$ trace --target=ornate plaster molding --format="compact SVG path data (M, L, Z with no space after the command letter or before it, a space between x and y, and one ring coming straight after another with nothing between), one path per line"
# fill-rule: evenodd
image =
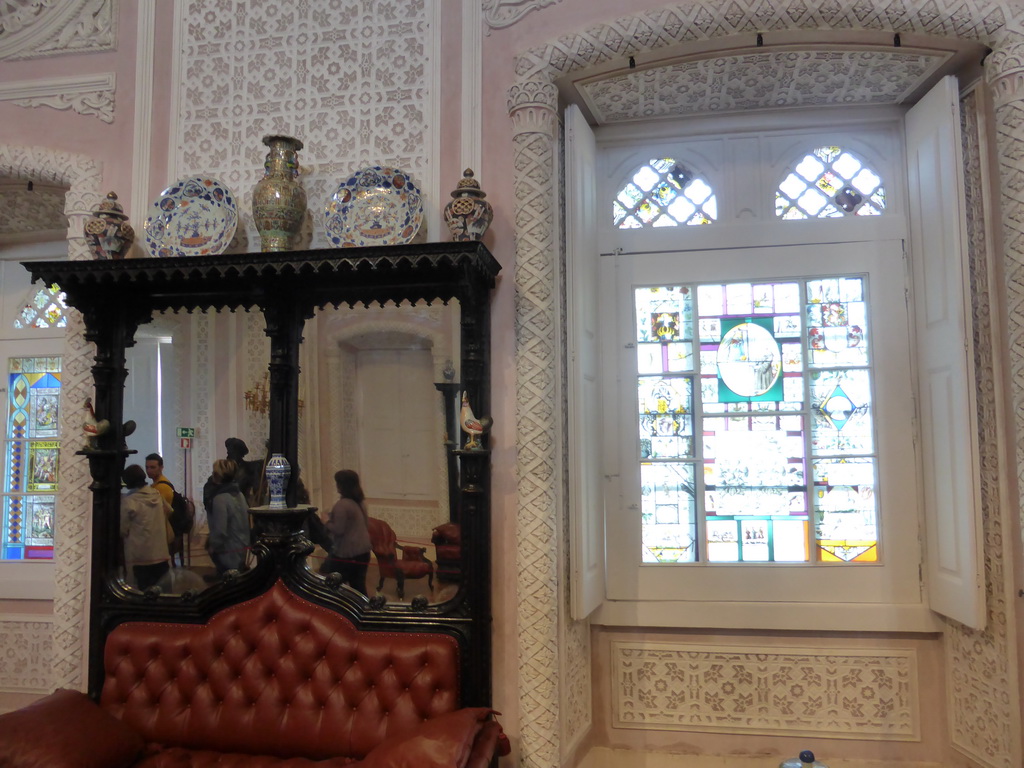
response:
M733 646L613 641L611 645L613 727L648 730L694 730L723 733L796 735L881 740L912 741L920 739L920 722L916 654L913 649L862 650L833 647L797 647Z
M6 650L0 661L0 690L7 692L17 692L45 694L53 691L51 676L52 633L53 623L50 616L29 616L19 617L12 615L0 623L0 643Z
M1024 39L1015 39L997 49L986 59L985 68L988 81L992 88L994 106L998 109L1012 102L1024 99Z
M16 60L70 53L78 53L111 50L116 47L116 5L114 0L37 0L27 3L16 0L0 0L0 60Z
M114 118L115 73L103 73L94 75L64 77L27 81L12 82L0 84L0 100L7 101L26 107L48 106L60 110L71 110L83 115L94 115L106 123L112 123Z
M528 82L514 85L509 89L507 104L509 114L513 121L515 135L533 133L539 133L553 138L558 124L557 99L557 88L551 83Z
M949 56L943 54L897 49L846 50L831 48L827 50L774 50L717 56L627 72L617 76L581 82L578 87L599 124L726 112L738 112L751 109L826 106L851 104L899 104ZM777 73L776 77L751 78L746 76L752 69Z
M538 10L556 3L561 0L483 0L483 7L484 17L489 27L493 29L499 29L511 26L533 10Z

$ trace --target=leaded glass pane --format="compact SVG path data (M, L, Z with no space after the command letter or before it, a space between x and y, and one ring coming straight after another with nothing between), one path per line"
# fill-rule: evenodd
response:
M837 218L849 215L880 215L885 209L885 194L881 178L860 159L850 152L839 147L830 146L818 148L806 155L786 173L776 192L775 199L776 216L785 220L797 220L809 218Z
M879 187L881 180L875 173L868 169L865 169L851 178L851 184L861 192L866 195L870 195Z
M814 462L815 486L814 500L815 524L822 560L877 561L877 518L874 462L867 459L858 460L848 459L833 460L823 459Z
M644 227L666 227L698 225L710 223L717 219L717 204L713 189L707 182L671 158L656 158L636 171L629 182L619 191L613 204L612 216L614 225L621 229Z
M795 167L795 171L804 179L813 183L824 171L826 167L812 155L808 155Z
M640 169L633 177L633 181L643 192L648 192L653 189L658 182L660 178L659 174L650 167L646 166Z
M7 411L4 458L3 523L0 559L12 560L35 559L53 559L53 518L58 479L61 361L59 357L10 358L8 365L7 394Z
M871 453L873 449L872 399L869 372L863 369L840 369L828 371L813 371L810 377L810 391L812 422L812 444L815 455L838 455Z
M24 305L17 315L12 326L17 329L40 328L65 328L67 324L65 295L58 285L52 284L42 288L31 288L29 297L25 299Z
M642 559L643 563L661 563L694 562L696 558L695 546L696 534L694 468L692 463L666 462L653 463L643 462L640 467L641 483Z
M871 378L868 363L866 280L861 276L800 280L722 283L636 289L637 395L641 474L644 478L644 562L744 562L871 561L877 558L877 511L874 506L875 468ZM685 517L686 542L664 544L664 533L681 525L679 498L685 498L694 515ZM703 551L693 552L697 509L703 517ZM652 500L666 495L665 487L676 488L672 503ZM670 476L677 485L652 482L660 473ZM701 463L702 470L696 479L689 458ZM692 333L698 333L699 343L694 355Z
M639 426L640 437L643 441L641 448L642 458L679 458L692 456L692 379L688 377L662 378L657 377L640 377L638 384Z
M807 288L808 363L811 368L850 365L868 365L868 350L866 340L867 324L867 305L863 298L863 278L846 278L808 281Z
M842 152L833 164L833 168L843 179L852 179L862 169L862 163L853 156L847 152Z

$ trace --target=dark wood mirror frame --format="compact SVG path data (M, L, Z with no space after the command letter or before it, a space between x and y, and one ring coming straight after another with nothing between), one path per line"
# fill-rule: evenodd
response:
M490 292L501 267L481 242L463 242L160 259L22 262L34 280L61 285L68 304L83 313L86 340L96 344L93 403L97 418L110 420L110 430L97 438L97 449L87 451L93 501L89 660L89 692L97 696L103 681L102 653L106 636L116 625L133 619L201 623L222 608L260 594L279 579L308 599L343 613L360 628L394 631L440 631L454 636L460 647L463 706L488 706L491 698L490 585L490 456L488 450L458 450L457 504L450 513L462 527L462 581L453 599L432 606L417 600L410 606L388 606L381 596L370 600L307 567L306 557L313 548L300 529L305 512L255 516L255 567L202 591L171 595L129 589L117 576L121 473L129 452L125 446L123 397L127 375L125 349L133 345L136 331L159 311L255 309L263 313L270 342L268 451L285 455L293 468L298 466L298 415L299 353L304 323L319 307L458 300L460 306L461 384L477 414L489 414L489 376ZM288 506L295 507L294 483L289 483Z

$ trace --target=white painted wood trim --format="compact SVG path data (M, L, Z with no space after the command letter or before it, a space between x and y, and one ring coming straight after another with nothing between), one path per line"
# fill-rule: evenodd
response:
M178 178L178 139L181 130L180 121L180 83L185 82L185 72L186 58L181 54L182 32L182 26L186 23L187 9L186 4L181 0L175 0L171 53L170 71L175 74L172 81L170 97L169 112L171 127L168 138L167 169L166 181L171 181Z
M133 161L130 206L127 212L131 220L135 221L137 227L141 227L149 201L150 167L153 101L153 79L155 50L156 0L139 0L138 9L135 91L133 134Z
M47 78L0 83L0 100L14 100L62 95L67 96L115 89L115 73L103 73Z
M422 172L421 189L425 192L428 203L425 207L428 240L435 241L448 239L441 234L447 231L442 219L442 211L446 201L440 183L440 175L438 171L438 158L440 157L442 112L441 107L441 61L443 54L441 39L442 23L441 2L426 2L425 7L425 20L429 30L426 80L429 92L429 97L424 107L428 132L426 143L429 148L429 160Z
M461 54L462 58L461 113L461 156L464 167L472 168L478 181L482 160L482 53L483 37L482 8L480 0L462 0Z

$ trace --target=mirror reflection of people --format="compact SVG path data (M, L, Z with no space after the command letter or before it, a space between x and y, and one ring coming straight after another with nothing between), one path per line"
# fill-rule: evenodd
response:
M368 514L364 493L361 487L359 476L354 470L343 469L335 473L335 483L340 497L331 510L325 525L332 541L329 556L320 572L326 573L335 572L341 574L342 581L367 596L366 579L371 547L368 526Z
M248 504L236 481L237 465L229 459L217 459L213 464L211 497L208 523L209 531L207 550L219 576L230 570L241 570L250 541L250 531L248 519Z
M145 473L150 479L153 485L164 499L169 506L173 497L174 487L164 475L164 462L161 455L157 453L152 453L146 456L145 463Z
M122 474L122 480L127 489L121 499L120 522L120 532L124 542L125 568L130 568L138 588L143 591L154 585L170 570L168 549L170 506L154 486L146 484L147 473L139 464L133 464L126 467Z
M226 458L236 464L235 482L249 505L254 505L255 501L254 495L259 475L260 461L246 461L245 457L249 452L247 445L242 439L235 437L230 437L225 440ZM211 511L211 505L213 493L216 484L210 476L204 486L203 493L204 507L209 515Z

